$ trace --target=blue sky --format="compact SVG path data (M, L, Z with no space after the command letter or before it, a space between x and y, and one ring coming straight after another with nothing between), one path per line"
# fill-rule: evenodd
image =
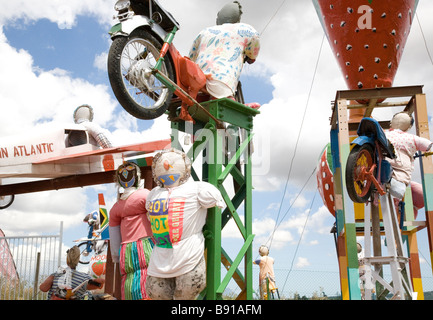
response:
M271 254L276 260L275 268L288 269L293 264L293 268L324 271L338 271L333 235L329 233L334 220L324 206L316 190L316 180L313 176L302 193L298 194L314 168L322 148L329 140L330 101L334 99L336 90L346 90L344 81L325 38L311 95L308 97L323 34L319 20L310 1L287 1L280 8L280 3L249 0L242 3L244 7L243 21L253 25L262 35L262 49L256 63L245 67L241 77L246 102L258 101L262 104L261 113L255 120L256 165L254 172L253 214L255 239L254 252L271 237L280 206L279 225L272 239ZM170 124L163 116L154 121L139 121L126 113L116 101L109 85L106 67L106 57L111 41L108 34L112 21L114 1L92 0L87 4L77 1L62 6L69 14L57 15L58 1L47 0L39 3L18 1L9 5L7 13L0 14L0 52L7 61L0 65L0 106L8 116L0 120L0 136L32 131L41 122L63 123L72 121L72 112L79 104L90 103L95 110L95 121L108 130L113 141L116 145L167 138ZM98 186L17 196L14 204L4 212L0 212L0 226L7 235L57 233L59 221L64 221L64 246L73 246L72 240L87 235L86 225L80 221L84 215L96 209L98 192L103 192L109 209L116 199L113 185ZM433 100L433 67L426 51L419 25L414 23L394 85L424 84L431 118ZM160 0L161 4L173 14L182 26L175 39L175 44L182 54L187 54L192 41L201 29L214 23L216 12L226 1L210 1L207 7L202 6L203 1L191 0L181 5L176 0ZM433 5L426 1L420 1L418 13L429 50L433 51L433 23L429 17L433 10ZM224 233L223 247L228 251L236 252L239 241L231 225ZM424 234L418 240L426 258L429 252ZM287 191L283 196L284 188L292 156L294 160ZM306 109L306 123L300 128L301 119ZM197 16L191 19L190 10L197 10ZM295 143L299 134L300 142L295 154ZM295 257L295 251L302 233L302 239ZM389 117L389 113L378 116Z

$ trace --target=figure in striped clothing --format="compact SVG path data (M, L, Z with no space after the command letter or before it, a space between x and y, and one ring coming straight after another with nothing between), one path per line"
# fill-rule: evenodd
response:
M87 290L93 290L101 287L106 280L100 278L94 279L86 273L76 270L76 266L78 265L80 254L79 247L75 246L67 251L67 256L66 260L68 267L66 268L61 268L56 272L50 275L39 287L41 291L48 292L48 300L83 300Z

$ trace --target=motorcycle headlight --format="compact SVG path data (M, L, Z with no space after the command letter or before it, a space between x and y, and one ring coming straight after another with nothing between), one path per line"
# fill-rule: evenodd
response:
M120 0L116 2L114 8L116 11L120 11L126 9L130 6L130 1L128 0Z

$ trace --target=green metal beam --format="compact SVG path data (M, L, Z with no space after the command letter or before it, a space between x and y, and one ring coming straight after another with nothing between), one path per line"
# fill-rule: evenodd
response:
M235 221L238 228L242 235L245 240L247 237L246 231L242 221L236 211L236 209L228 195L225 189L221 185L219 189L225 202L226 202L228 210L230 211L231 215Z
M207 112L203 112L201 108L193 106L188 109L195 120L194 124L182 122L172 122L172 129L178 131L172 133L172 147L182 150L182 146L179 141L179 132L191 133L194 137L194 142L187 154L192 161L197 160L201 152L203 157L201 181L206 181L214 185L219 189L226 204L226 207L222 213L220 208L212 208L208 209L206 225L204 229L207 264L207 288L201 293L200 297L210 300L222 299L222 295L231 278L234 278L237 283L243 283L242 293L241 297L251 300L253 292L252 283L252 242L254 238L252 231L252 169L251 158L247 151L253 136L251 132L253 119L259 112L235 101L225 98L202 103ZM245 240L233 263L222 247L221 230L232 217ZM235 141L235 154L230 160L226 159L226 153L224 149L224 141L227 137L227 132L217 128L217 121L222 121L235 130L244 129L247 133L247 137L240 145ZM230 177L234 179L235 194L231 199L223 185ZM238 207L244 203L244 223L237 213ZM221 280L221 264L223 264L229 269L222 282ZM245 154L247 160L243 167L243 174L240 165L240 157ZM238 267L243 260L245 266L243 276ZM195 180L200 180L196 172L192 169L192 175ZM228 137L238 139L236 135Z
M245 150L249 145L250 142L252 138L252 134L250 134L244 142L243 140L243 142L227 165L225 169L222 173L218 179L220 183L221 182L224 181L231 172L233 168L236 168L236 164Z
M254 234L250 234L252 235L249 235L244 244L240 250L238 254L220 285L217 290L217 293L222 294L229 282L233 276L234 273L236 272L237 268L244 257L244 256L251 245L254 238Z

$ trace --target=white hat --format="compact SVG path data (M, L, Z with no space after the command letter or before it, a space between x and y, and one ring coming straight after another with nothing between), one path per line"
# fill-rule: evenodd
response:
M267 246L263 245L261 245L259 249L259 254L262 256L267 256L269 254L269 250Z
M405 112L400 112L396 114L395 114L392 119L390 125L392 129L399 129L403 131L406 131L410 129L413 124L413 120L414 121L412 117L409 113Z

